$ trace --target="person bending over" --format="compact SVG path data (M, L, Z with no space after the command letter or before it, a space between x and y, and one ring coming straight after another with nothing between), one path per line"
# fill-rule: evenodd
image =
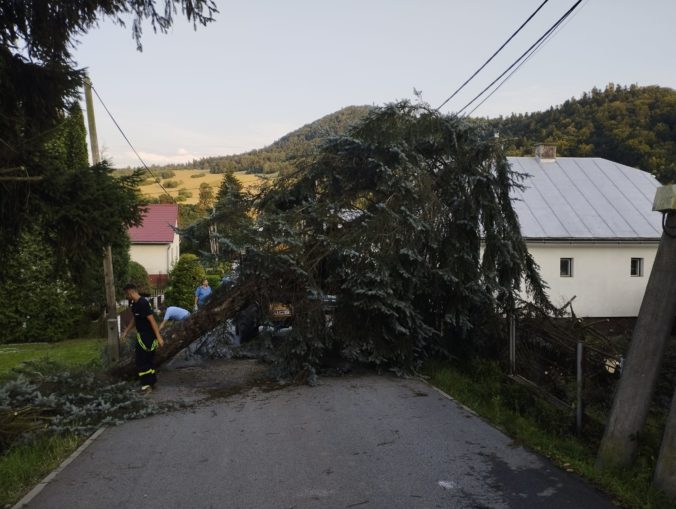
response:
M164 315L163 320L160 324L159 328L160 332L169 320L180 321L186 319L190 315L189 311L183 308L176 306L170 306L166 308Z

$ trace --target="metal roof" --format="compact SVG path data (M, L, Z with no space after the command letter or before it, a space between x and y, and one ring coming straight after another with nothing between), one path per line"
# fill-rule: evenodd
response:
M513 189L511 193L513 206L518 216L523 237L527 239L604 240L658 240L662 235L661 213L651 211L656 189L661 184L649 173L601 158L558 157L553 160L540 160L534 157L508 157L512 170L527 177L521 182L523 190Z
M159 244L172 243L175 233L173 227L177 227L178 215L178 204L151 204L146 206L146 210L141 225L129 228L128 232L131 240L131 244Z

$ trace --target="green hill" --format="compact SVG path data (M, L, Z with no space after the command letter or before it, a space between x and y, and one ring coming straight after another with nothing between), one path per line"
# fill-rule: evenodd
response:
M195 161L191 166L200 169L206 169L213 173L218 173L244 171L248 173L284 173L292 169L295 160L309 154L325 140L345 133L350 127L363 119L372 107L366 106L350 106L325 116L286 135L267 147L241 154L217 157L209 157Z
M628 87L610 84L603 91L595 88L578 99L574 98L545 111L490 119L476 119L499 134L508 155L532 155L535 143L556 143L559 156L601 157L652 172L662 183L676 182L676 90L655 86L640 87L634 84ZM203 158L184 165L177 165L157 168L166 169L196 168L216 173L244 171L250 173L267 174L284 173L294 168L294 163L300 158L310 153L325 140L342 134L365 117L372 107L366 106L350 106L325 116L286 135L267 147L236 155Z
M601 157L644 170L653 174L663 183L676 182L676 90L655 86L640 87L636 85L626 87L610 84L602 91L595 88L578 99L571 99L546 111L487 120L490 126L499 133L508 155L532 155L535 142L556 143L559 156Z

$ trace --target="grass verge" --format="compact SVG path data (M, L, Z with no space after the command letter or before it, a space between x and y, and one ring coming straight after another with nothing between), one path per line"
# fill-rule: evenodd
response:
M674 509L674 502L651 486L656 454L661 436L656 426L649 427L635 464L631 469L599 471L594 468L596 451L600 437L597 433L577 436L572 431L573 415L552 407L536 397L524 387L511 382L504 376L496 362L478 361L461 370L448 363L432 362L425 367L425 374L430 377L430 382L512 437L517 443L544 455L569 472L575 472L610 495L615 502L626 507L646 509Z
M0 507L9 507L16 502L35 485L70 455L87 438L73 434L61 435L55 434L47 436L43 436L33 441L13 447L5 454L0 457L0 498Z
M14 446L0 456L0 508L9 507L15 503L71 454L87 438L73 433L64 434L54 433L40 436L32 440ZM89 365L94 367L100 359L102 349L107 341L103 339L76 339L53 343L0 344L0 384L13 376L13 370L25 362L46 359L68 367Z
M0 345L0 381L10 375L12 370L25 361L47 358L52 361L68 366L85 365L100 359L102 350L106 343L106 339L79 339L67 340L55 343L32 343Z

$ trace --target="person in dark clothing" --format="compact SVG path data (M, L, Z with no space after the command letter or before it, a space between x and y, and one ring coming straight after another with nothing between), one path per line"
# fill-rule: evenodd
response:
M136 286L130 283L124 287L126 297L132 301L131 308L134 317L121 336L126 337L133 327L137 330L137 339L135 343L135 360L142 392L150 392L157 380L154 362L154 355L157 348L162 347L164 343L150 305L146 299L140 295Z

